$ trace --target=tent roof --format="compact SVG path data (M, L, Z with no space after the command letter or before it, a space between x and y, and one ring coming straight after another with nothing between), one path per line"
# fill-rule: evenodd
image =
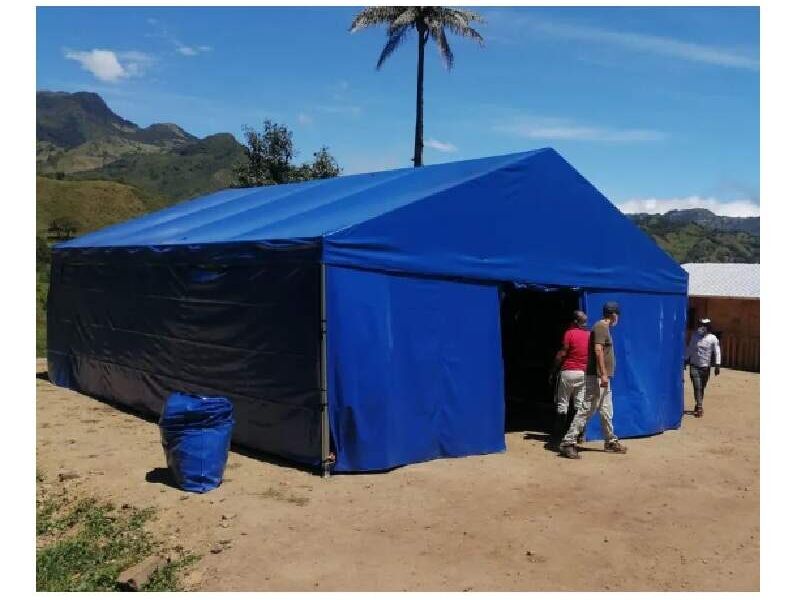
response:
M686 273L552 149L548 148L509 155L266 187L224 190L76 238L56 248L78 248L162 246L241 242L303 242L322 238L324 263L424 274L615 289L633 289L685 293Z
M80 247L197 244L221 242L306 239L321 237L368 220L398 207L416 202L444 189L456 187L472 178L484 175L542 151L536 150L530 152L426 166L422 168L408 168L263 187L227 189L177 204L171 207L87 234L64 243L62 247Z

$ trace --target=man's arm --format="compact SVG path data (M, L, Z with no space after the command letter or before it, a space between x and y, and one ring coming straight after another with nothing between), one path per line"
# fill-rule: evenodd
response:
M717 377L720 373L721 361L721 350L719 341L715 335L714 350L715 374Z
M603 353L603 344L595 343L594 346L594 351L595 355L598 374L601 380L600 386L605 388L608 384L608 378Z

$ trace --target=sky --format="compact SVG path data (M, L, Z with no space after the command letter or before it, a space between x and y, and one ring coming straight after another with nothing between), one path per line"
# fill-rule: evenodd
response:
M593 8L475 8L487 21L476 26L486 40L484 46L450 36L456 64L448 73L433 44L427 44L425 90L425 164L431 164L552 146L619 207L628 212L661 212L674 208L701 207L732 216L759 215L759 9L747 7ZM347 32L358 8L37 7L37 90L96 91L117 114L142 126L170 121L199 137L227 131L241 139L242 126L258 127L267 118L290 126L302 161L325 144L348 174L412 166L417 43L410 37L378 71L375 66L386 36L384 29Z

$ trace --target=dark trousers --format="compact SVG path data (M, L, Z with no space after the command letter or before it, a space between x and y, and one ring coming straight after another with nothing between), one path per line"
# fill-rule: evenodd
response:
M690 364L690 377L692 382L694 393L695 402L696 406L702 408L703 405L704 391L708 382L710 374L710 367L698 367Z

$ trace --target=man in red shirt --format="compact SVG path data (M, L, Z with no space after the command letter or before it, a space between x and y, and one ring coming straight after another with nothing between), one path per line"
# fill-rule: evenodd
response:
M556 355L553 367L553 373L560 371L557 384L556 418L553 429L551 443L552 447L557 448L569 425L568 416L570 401L574 399L575 407L580 406L583 402L585 391L585 376L589 354L589 344L590 332L585 328L588 318L582 311L576 310L573 314L573 320L563 337L562 346Z

